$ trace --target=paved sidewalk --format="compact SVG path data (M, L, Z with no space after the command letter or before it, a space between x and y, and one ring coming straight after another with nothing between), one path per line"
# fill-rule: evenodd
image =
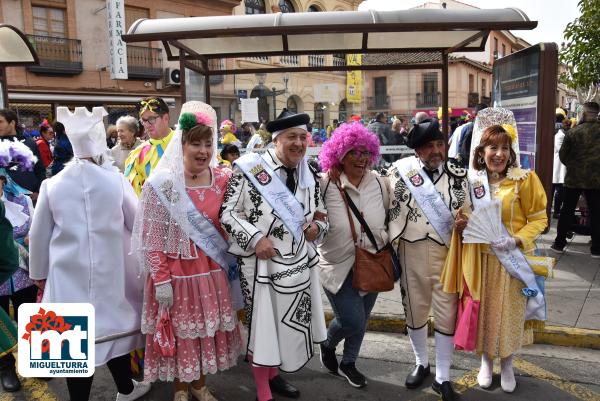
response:
M548 316L547 329L551 331L555 328L567 337L574 337L575 333L585 337L594 337L594 344L600 345L600 259L592 259L590 255L590 237L577 235L570 241L564 254L556 254L550 248L556 233L556 221L553 218L550 231L538 240L538 246L542 254L557 258L553 276L546 281L546 295ZM378 330L383 326L404 321L404 313L398 283L396 287L393 291L380 293L372 313L372 318ZM331 312L327 299L323 293L323 299L326 311ZM568 345L579 345L575 343ZM547 341L556 344L557 342ZM559 330L564 327L564 331Z

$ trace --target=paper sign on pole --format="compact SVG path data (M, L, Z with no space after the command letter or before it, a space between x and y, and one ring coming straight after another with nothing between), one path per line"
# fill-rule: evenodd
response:
M259 122L258 107L258 98L254 98L244 99L240 99L241 103L242 122Z
M109 41L109 59L110 75L111 79L128 79L127 52L126 44L122 40L121 35L125 33L125 23L124 0L106 0Z

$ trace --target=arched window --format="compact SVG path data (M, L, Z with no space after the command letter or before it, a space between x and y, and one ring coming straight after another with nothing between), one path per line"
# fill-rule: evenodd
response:
M288 0L279 0L279 7L282 13L294 13L295 11L293 4Z
M266 12L265 4L264 0L245 0L245 13L248 14L265 14Z
M298 111L298 107L296 102L294 98L293 97L289 97L287 100L287 109L292 112L295 113L299 112Z
M315 103L314 108L314 117L313 128L324 128L324 112L325 106L321 103Z
M312 5L308 7L308 12L319 12L322 10L318 9L320 8L314 5Z

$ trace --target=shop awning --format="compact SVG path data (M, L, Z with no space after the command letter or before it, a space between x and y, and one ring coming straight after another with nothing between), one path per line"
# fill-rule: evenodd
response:
M0 66L38 64L38 58L36 52L27 38L19 29L7 24L0 24Z

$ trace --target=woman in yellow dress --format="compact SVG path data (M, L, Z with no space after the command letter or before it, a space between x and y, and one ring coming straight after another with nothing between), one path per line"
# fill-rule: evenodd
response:
M521 280L509 275L488 244L464 244L460 252L453 248L459 241L454 241L442 278L445 291L461 293L464 302L465 293L463 286L469 287L466 295L479 302L479 314L477 327L475 351L483 356L477 382L483 388L489 388L492 382L493 358L501 358L501 387L506 392L513 392L516 386L512 362L513 356L522 345L533 343L533 327L538 321L525 321L525 314L527 298L522 291L526 286ZM525 256L533 254L536 239L547 226L546 195L541 183L535 172L519 168L517 155L511 146L516 140L516 131L509 125L491 125L483 131L479 145L473 150L472 168L480 172L485 170L489 185L490 198L502 201L502 221L510 235L493 241L491 246L498 250L512 250L518 246ZM452 262L452 254L459 256ZM474 189L474 197L478 195Z

